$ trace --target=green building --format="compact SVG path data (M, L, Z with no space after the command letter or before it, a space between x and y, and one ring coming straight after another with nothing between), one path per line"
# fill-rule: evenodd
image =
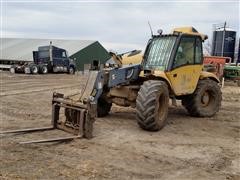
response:
M94 60L99 60L103 65L109 58L110 60L110 56L106 49L97 41L96 41L82 49L75 53L70 56L70 58L75 59L77 69L81 71L84 70L84 64L92 64L90 63Z

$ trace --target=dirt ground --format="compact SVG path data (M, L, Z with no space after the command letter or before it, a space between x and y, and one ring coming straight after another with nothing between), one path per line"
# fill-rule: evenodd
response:
M122 179L185 179L217 179L240 179L240 88L232 83L226 85L223 89L223 99L221 111L213 118L191 118L178 101L178 107L170 107L167 126L159 132L146 132L139 128L135 119L135 110L131 108L125 108L114 106L109 116L97 119L94 125L94 138L90 140L82 139L77 139L69 142L21 145L17 143L21 141L56 137L69 135L64 132L57 130L27 134L7 135L0 135L0 179ZM7 72L0 72L1 80L1 95L0 130L6 130L50 125L51 115L51 104L52 92L56 91L68 94L79 92L87 77L77 75L73 76L65 74L35 75L11 74Z

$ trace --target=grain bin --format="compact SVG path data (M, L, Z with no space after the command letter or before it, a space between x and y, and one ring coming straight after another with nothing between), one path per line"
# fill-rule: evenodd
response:
M213 31L212 52L211 53L212 56L216 56L231 57L233 63L234 59L235 44L236 38L236 31L233 30L229 28L220 28Z

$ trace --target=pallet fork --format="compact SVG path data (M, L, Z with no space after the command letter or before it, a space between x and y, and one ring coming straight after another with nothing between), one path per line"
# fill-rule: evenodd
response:
M67 98L64 98L64 95L59 93L53 93L52 106L52 118L51 125L53 126L47 127L32 128L26 129L14 130L4 131L0 132L0 134L17 133L27 133L41 131L52 130L56 129L71 133L73 136L64 137L47 139L33 140L32 141L20 142L20 144L41 143L60 141L64 141L71 140L79 138L85 138L89 139L92 138L93 124L95 120L96 112L96 104L93 104L95 103L89 101L84 104ZM65 112L66 120L62 121L59 116L60 110L61 107L65 108Z
M22 144L37 143L41 143L59 141L63 141L70 140L78 138L85 138L89 139L92 138L93 126L97 113L98 99L104 94L104 90L121 85L125 85L130 83L130 81L137 79L140 72L140 65L132 65L125 68L110 68L104 71L99 71L98 67L93 70L89 71L88 79L85 85L82 89L82 92L74 95L66 96L60 93L53 93L52 104L52 120L51 122L52 126L18 130L15 130L0 132L0 134L15 133L24 133L57 129L73 134L73 136L57 138L36 140L24 142L19 142ZM64 108L65 119L60 118L60 108Z

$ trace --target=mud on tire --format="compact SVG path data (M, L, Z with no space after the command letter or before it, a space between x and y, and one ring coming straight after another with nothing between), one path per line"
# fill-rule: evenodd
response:
M111 109L112 103L107 102L107 101L102 98L99 98L97 106L97 116L99 117L103 117L107 115L108 115L108 114Z
M169 93L167 84L165 82L158 80L150 80L144 82L139 91L138 94L136 101L136 109L137 121L140 127L145 130L152 131L157 131L164 127L167 117L168 113Z
M202 80L199 80L199 82L195 91L193 94L186 97L182 100L182 104L187 110L191 116L202 117L210 117L216 114L219 110L221 105L222 95L220 87L214 80L206 79Z

